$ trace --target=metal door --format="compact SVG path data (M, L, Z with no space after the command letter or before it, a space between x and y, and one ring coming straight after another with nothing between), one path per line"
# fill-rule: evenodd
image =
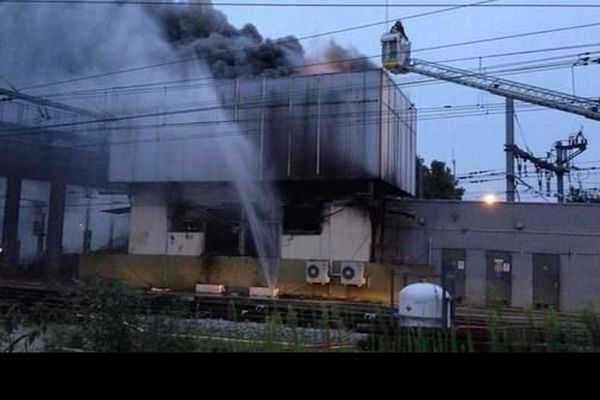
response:
M559 306L559 278L560 262L559 255L553 254L533 254L533 304L535 308L547 308L552 307L558 310Z
M510 252L500 251L486 251L487 276L486 279L487 283L486 288L486 300L488 304L492 304L510 306L511 302L512 280L512 258Z
M455 302L462 303L465 299L466 266L466 249L442 249L442 268L445 274L446 288L452 295Z

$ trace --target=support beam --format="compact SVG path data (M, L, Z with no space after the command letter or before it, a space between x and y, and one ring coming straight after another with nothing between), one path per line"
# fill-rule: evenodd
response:
M2 258L5 265L10 267L18 263L19 259L19 252L20 244L18 238L19 215L22 186L22 178L10 174L7 178L5 197L2 244Z
M565 171L564 167L567 162L567 150L557 147L557 164L561 169L556 173L557 179L557 193L558 203L565 203L564 190L564 179Z
M92 232L90 228L91 211L92 195L92 188L85 188L86 198L86 205L84 226L82 248L82 252L85 253L89 252L91 248Z
M510 98L506 98L506 172L506 201L511 203L515 201L515 179L514 156L513 147L514 149L514 99Z
M63 229L66 198L66 183L62 182L52 182L50 192L50 198L48 218L48 229L46 243L46 252L44 273L44 277L48 280L58 278L60 272L62 252Z
M52 101L46 99L41 97L33 96L24 94L17 91L9 90L0 88L0 95L6 96L10 99L14 98L26 101L41 106L55 108L61 110L70 112L81 115L90 117L99 118L105 117L105 115L65 104Z

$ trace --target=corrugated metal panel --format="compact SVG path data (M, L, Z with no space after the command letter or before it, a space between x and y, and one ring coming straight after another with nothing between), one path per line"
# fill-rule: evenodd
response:
M156 98L156 104L143 106L146 111L167 111L168 116L154 116L153 125L147 128L148 120L130 122L129 129L112 133L111 180L115 182L212 182L234 179L227 172L219 147L236 151L241 141L248 141L255 150L246 165L246 170L256 178L299 181L310 180L382 180L409 193L414 193L415 121L410 103L386 72L372 71L305 76L296 76L272 79L256 78L218 81L195 88L173 89Z

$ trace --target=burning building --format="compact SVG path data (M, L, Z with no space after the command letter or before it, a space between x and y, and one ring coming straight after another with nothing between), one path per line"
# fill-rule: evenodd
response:
M375 70L272 78L257 77L210 81L157 93L154 114L150 108L140 114L150 116L129 121L128 128L114 131L110 140L110 182L131 188L133 199L130 242L130 252L136 254L165 254L198 255L205 253L233 255L256 254L239 205L240 194L230 182L250 181L271 191L269 210L279 210L267 218L278 228L278 254L285 258L331 258L369 260L374 256L372 243L374 199L381 199L384 194L413 195L415 190L416 109L383 70ZM265 199L250 198L250 202L266 203ZM345 234L331 234L337 230Z
M290 36L273 39L264 38L252 24L234 28L223 14L210 5L174 6L165 4L125 5L118 3L97 9L75 4L59 8L41 4L34 9L22 4L5 5L0 30L9 38L2 49L2 79L29 107L24 121L13 97L3 99L3 136L34 130L18 138L18 152L5 142L3 149L12 156L0 172L36 168L36 179L52 182L56 206L51 205L52 252L61 253L66 171L72 179L67 184L113 188L132 195L129 251L134 254L211 254L366 260L373 258L372 236L379 232L376 203L386 194L411 195L415 190L415 110L388 75L353 50L331 43L322 56L308 57L297 39ZM37 153L24 153L23 137L29 137ZM4 112L12 108L24 126L14 128L12 116ZM6 226L18 224L18 213L12 212ZM48 101L62 107L48 115ZM21 186L13 186L15 197ZM16 236L14 229L5 238Z

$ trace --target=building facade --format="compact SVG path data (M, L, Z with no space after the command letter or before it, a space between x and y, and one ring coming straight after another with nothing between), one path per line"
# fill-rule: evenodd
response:
M445 269L448 285L461 303L481 305L491 302L499 302L507 306L520 307L552 307L565 311L579 310L587 306L600 307L600 229L597 223L600 219L600 206L591 204L498 203L490 205L480 202L403 200L392 203L387 211L391 212L386 220L384 260L398 264L418 261L434 265L439 275Z

